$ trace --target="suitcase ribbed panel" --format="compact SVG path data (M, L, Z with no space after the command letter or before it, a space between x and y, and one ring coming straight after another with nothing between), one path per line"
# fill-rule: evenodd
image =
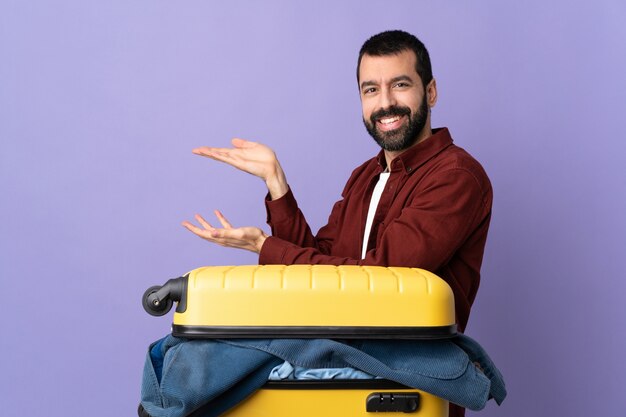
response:
M380 337L426 338L451 336L456 332L453 294L447 283L435 275L422 269L410 268L313 265L276 265L258 266L229 266L199 268L189 273L185 311L174 314L174 334L189 337Z

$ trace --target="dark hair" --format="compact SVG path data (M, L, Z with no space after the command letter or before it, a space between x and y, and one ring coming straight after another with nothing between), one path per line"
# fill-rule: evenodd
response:
M409 50L414 52L416 57L416 70L422 81L424 88L433 79L431 64L428 51L425 46L418 38L411 34L400 30L384 31L373 36L366 41L360 49L357 66L357 81L359 81L359 71L361 62L363 55L378 56L394 55Z

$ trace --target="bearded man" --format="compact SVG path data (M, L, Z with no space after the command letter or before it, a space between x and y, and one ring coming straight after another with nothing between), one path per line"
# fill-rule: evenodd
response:
M458 328L463 332L479 286L480 270L492 209L492 186L481 165L468 153L454 144L447 128L431 129L431 110L437 102L437 88L426 47L414 35L401 31L387 31L371 37L361 48L356 70L365 127L382 149L379 154L354 170L343 191L341 200L333 206L328 222L314 236L299 208L275 153L266 145L233 138L233 148L198 147L194 153L226 163L263 179L268 188L266 207L272 235L268 236L258 227L233 227L219 211L215 212L222 228L213 227L201 215L195 215L200 227L186 221L183 225L198 236L220 245L250 250L259 254L259 264L311 264L395 266L424 268L440 276L451 286L454 294ZM452 406L450 416L463 416L463 410Z

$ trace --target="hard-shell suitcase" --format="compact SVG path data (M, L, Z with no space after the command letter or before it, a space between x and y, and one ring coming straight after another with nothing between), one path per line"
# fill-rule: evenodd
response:
M148 288L143 297L144 308L152 315L165 315L176 301L172 332L175 336L191 338L289 338L437 339L455 336L456 332L453 294L446 282L428 271L411 268L312 265L227 266L198 268L181 277L170 280L164 285ZM367 416L374 412L405 412L420 417L443 417L448 415L448 402L425 392L380 379L374 380L339 380L270 382L250 398L226 413L227 417L286 416Z

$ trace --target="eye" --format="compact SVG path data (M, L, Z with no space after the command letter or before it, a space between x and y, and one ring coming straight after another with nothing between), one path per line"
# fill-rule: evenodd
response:
M396 88L406 88L410 87L409 83L402 81L397 83L393 86Z
M376 88L374 87L369 87L362 90L362 94L367 95L372 94L376 92Z

